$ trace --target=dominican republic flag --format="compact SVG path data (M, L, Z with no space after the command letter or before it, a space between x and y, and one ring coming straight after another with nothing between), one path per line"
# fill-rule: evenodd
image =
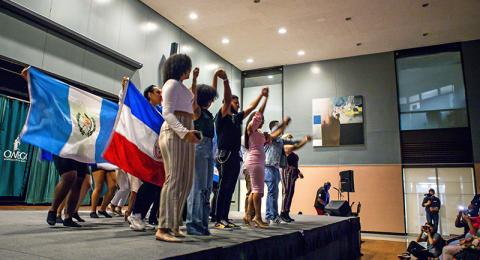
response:
M118 110L118 104L69 85L45 74L30 66L28 70L28 82L30 102L30 106L26 122L21 133L21 141L40 147L44 150L64 158L68 158L85 163L106 162L102 156L113 128Z
M162 187L164 182L165 178L164 167L158 143L158 138L161 126L164 122L163 118L158 109L150 104L138 90L133 83L129 82L122 96L120 107L110 142L103 155L106 160L117 166L132 175L137 177L142 180L156 185Z

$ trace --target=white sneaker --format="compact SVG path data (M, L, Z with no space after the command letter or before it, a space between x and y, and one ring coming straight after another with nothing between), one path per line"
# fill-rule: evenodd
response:
M145 229L145 222L141 219L141 215L139 214L131 214L128 218L128 219L130 223L130 228L136 231L144 231Z
M283 221L280 217L276 217L271 223L274 224L278 224L276 225L280 224L284 224L288 222Z

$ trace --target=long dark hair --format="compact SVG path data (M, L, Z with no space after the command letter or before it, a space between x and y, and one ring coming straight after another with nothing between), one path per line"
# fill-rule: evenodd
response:
M164 83L170 79L174 79L178 81L182 75L192 69L192 62L189 56L185 54L174 54L167 59L164 65L163 76Z
M216 89L208 85L204 84L201 84L197 85L197 101L198 105L202 108L208 105L209 102L213 102L218 96Z
M252 113L249 117L247 121L246 126L244 137L244 140L246 149L249 149L249 141L248 126L253 119L254 115L255 117L255 112L252 112ZM262 120L263 118L263 113L262 115ZM261 127L263 124L260 126Z

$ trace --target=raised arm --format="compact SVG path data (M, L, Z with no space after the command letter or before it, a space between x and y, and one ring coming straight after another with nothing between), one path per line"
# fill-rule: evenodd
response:
M285 117L281 124L270 134L272 139L279 137L289 124L291 120L291 118L289 117Z
M301 148L310 141L312 140L312 137L308 135L307 135L298 143L292 144L288 144L284 145L284 150L286 153L290 153L300 149Z
M224 85L224 93L223 104L221 109L221 113L222 117L226 116L230 111L231 108L232 94L227 75L223 69L219 69L215 74L216 76L214 79L213 86L215 89L217 85L216 82L216 77L220 77L223 81Z
M201 113L201 109L198 105L197 100L197 80L199 73L199 68L197 67L195 67L193 71L193 75L191 88L190 89L193 94L193 105L192 103L194 114L193 119L195 120L199 118Z
M268 88L264 88L263 90L262 88L262 94L265 98L259 110L260 113L263 114L264 114L264 113L268 99L269 95L269 90Z
M261 92L254 101L252 101L248 107L244 110L244 118L248 116L258 105L263 96L265 96L265 93L268 96L268 88L264 88L263 88Z
M28 84L28 69L31 67L29 66L26 67L22 70L20 74L21 74L21 75L27 82Z
M263 118L263 114L259 112L256 112L253 118L250 123L249 123L247 127L247 131L251 134L252 132L257 131L262 122Z

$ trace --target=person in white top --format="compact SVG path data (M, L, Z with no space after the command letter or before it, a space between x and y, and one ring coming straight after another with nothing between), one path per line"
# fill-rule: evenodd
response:
M199 71L196 67L193 73L192 88L188 89L181 81L188 79L192 68L192 63L190 58L184 54L176 54L169 57L164 66L164 77L165 83L162 89L163 97L163 115L165 122L162 126L159 138L159 144L164 162L165 172L165 181L160 198L159 226L156 235L156 239L168 242L182 242L185 235L180 232L179 228L182 224L182 214L185 203L193 182L194 164L194 144L199 142L202 137L200 132L193 130L193 120L194 118L193 109L196 104L196 81Z

